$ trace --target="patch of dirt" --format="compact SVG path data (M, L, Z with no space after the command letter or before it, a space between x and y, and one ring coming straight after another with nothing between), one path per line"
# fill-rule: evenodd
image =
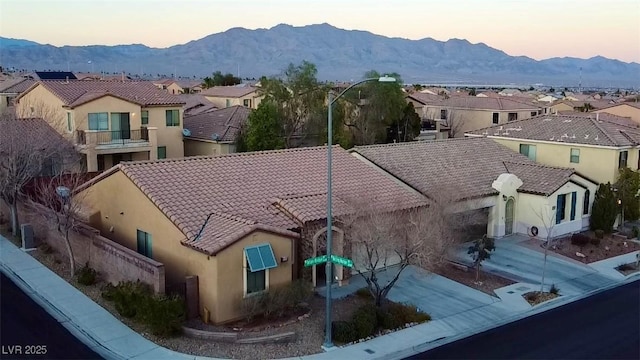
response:
M590 263L640 250L640 244L634 241L628 240L612 235L605 235L598 246L591 243L581 247L581 246L571 244L571 237L567 237L554 240L549 250L562 255L584 263ZM590 231L581 233L594 239L595 235ZM584 257L577 255L577 253L583 254ZM543 245L541 241L540 245L542 249Z
M640 271L640 267L637 266L637 262L630 262L632 263L622 264L620 265L615 268L617 271L626 276Z
M529 292L522 295L529 304L533 306L550 300L555 298L559 296L558 294L548 292L532 291L534 292Z
M481 270L477 281L475 269L471 269L464 266L461 267L453 264L446 264L434 272L449 279L460 283L493 296L496 296L493 290L516 283L517 282L496 275L485 272Z
M22 245L22 240L20 236L18 236L14 237L11 232L10 229L10 225L7 223L0 223L0 235L8 239L15 245L19 247L23 246Z

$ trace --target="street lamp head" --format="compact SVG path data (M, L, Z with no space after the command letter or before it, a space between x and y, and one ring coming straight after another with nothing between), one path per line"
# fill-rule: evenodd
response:
M396 82L396 78L387 76L386 74L378 79L379 82L387 82L391 83L392 82Z

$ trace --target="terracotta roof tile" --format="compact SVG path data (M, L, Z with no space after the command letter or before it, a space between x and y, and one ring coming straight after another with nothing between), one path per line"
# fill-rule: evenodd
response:
M0 131L0 153L9 151L9 147L19 139L30 139L42 146L42 149L49 149L52 151L60 150L66 147L72 148L72 144L65 139L61 134L52 127L44 120L40 118L30 118L18 119L10 118L8 119L0 119L0 127L3 131Z
M502 173L513 173L522 180L523 184L519 191L524 192L549 195L568 181L574 170L540 165L496 142L487 138L460 138L444 140L412 142L408 143L355 147L353 151L363 156L420 192L427 195L434 189L440 190L444 188L456 192L459 199L482 197L498 193L491 185Z
M194 157L172 160L121 163L86 185L86 187L120 169L179 227L186 237L184 244L214 254L237 240L239 235L257 228L292 234L289 230L298 228L301 222L325 217L326 205L322 198L326 192L326 146L294 149L224 155L215 157ZM365 193L375 199L380 204L393 204L397 208L409 208L423 205L426 199L416 192L411 191L398 184L392 179L351 155L336 145L333 154L334 211L343 212L342 200ZM207 215L213 213L201 238L193 240L207 219ZM306 202L303 198L310 195L311 200Z
M453 96L447 99L427 94L420 94L416 93L408 96L426 105L441 107L464 109L493 110L507 111L510 110L536 110L542 107L524 98L517 98L517 99L501 97L496 98L492 97L462 96Z
M69 81L40 81L36 83L41 85L50 91L63 101L64 105L72 107L78 106L106 95L111 95L142 106L181 105L185 103L179 98L159 89L150 82L118 81L93 81L71 80Z
M218 134L218 141L230 142L234 141L240 128L245 124L250 113L251 109L241 106L234 106L223 109L215 110L184 118L184 128L189 130L191 134L189 137L192 138L206 140L212 140L214 135Z
M590 117L573 114L571 115L541 115L522 120L513 121L506 124L494 126L469 132L469 135L499 137L504 137L565 143L619 147L632 146L639 144L637 141L629 139L640 136L640 129L612 122L595 119L596 115L592 113Z
M19 94L25 91L35 84L35 80L23 78L15 78L17 79L12 79L4 81L0 83L0 93L11 94Z
M206 96L214 97L233 98L240 98L257 91L257 88L252 86L215 86L201 91L200 94Z

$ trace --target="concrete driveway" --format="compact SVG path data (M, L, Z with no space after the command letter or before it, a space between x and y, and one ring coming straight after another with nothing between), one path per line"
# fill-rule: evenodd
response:
M529 239L525 236L514 235L496 240L496 250L491 254L491 258L482 264L484 270L510 279L519 282L530 284L540 284L544 260L544 256L542 252L530 249L520 243ZM590 266L557 256L549 255L547 259L547 265L545 279L545 285L555 284L563 295L576 295L585 293L615 283L616 279L603 275ZM467 252L467 245L458 249L452 256L455 261L466 264L471 264L471 259Z

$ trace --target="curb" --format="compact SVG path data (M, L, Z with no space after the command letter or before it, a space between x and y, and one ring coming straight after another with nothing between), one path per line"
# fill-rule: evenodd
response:
M409 349L402 350L376 357L373 359L401 359L421 353L474 335L479 334L504 325L566 305L589 297L633 282L640 279L640 273L637 273L632 276L621 281L615 282L607 286L574 296L568 296L562 301L553 301L537 305L528 311L510 316L501 321L485 326L472 329L463 333L439 340L431 341L415 346ZM558 299L565 297L561 295Z

